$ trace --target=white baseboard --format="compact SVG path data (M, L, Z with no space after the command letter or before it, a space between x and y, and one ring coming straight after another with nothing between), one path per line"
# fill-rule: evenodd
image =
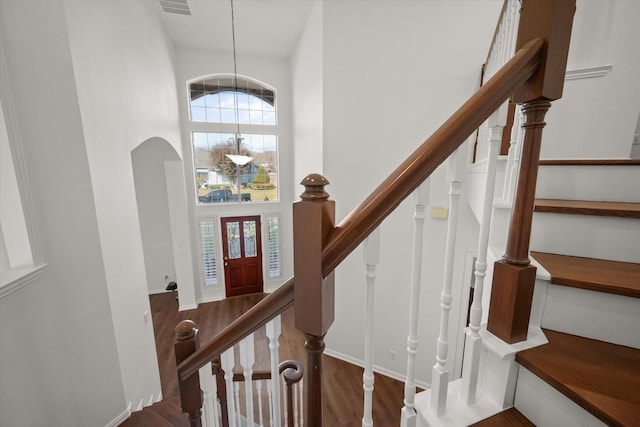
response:
M353 357L327 348L324 352L327 355L358 366L364 368L364 361ZM379 366L378 365L374 365L372 370L376 373L386 376L404 383L406 379L406 374L399 373ZM431 385L423 381L416 380L415 383L417 387L424 389L429 389Z
M104 426L107 427L116 427L129 418L132 412L132 403L130 402L127 406L127 408L120 414Z
M213 302L221 301L225 299L225 296L223 295L217 295L215 296L211 296L203 298L198 299L198 304L208 303Z
M180 304L179 307L179 311L193 310L198 308L198 304Z

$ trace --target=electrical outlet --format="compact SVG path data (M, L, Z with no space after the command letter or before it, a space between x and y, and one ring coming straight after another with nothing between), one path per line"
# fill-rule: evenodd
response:
M390 356L391 360L395 360L396 358L396 351L392 350L390 352Z
M143 315L144 319L144 323L147 324L149 321L149 313L148 311L144 311Z

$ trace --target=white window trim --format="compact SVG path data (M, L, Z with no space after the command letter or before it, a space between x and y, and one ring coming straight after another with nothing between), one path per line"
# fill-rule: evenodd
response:
M195 177L196 169L193 138L192 133L197 132L222 133L229 133L234 134L238 132L238 123L230 123L196 122L191 120L191 107L190 86L191 84L205 79L219 77L234 77L234 74L224 73L212 73L187 80L185 91L186 95L187 120L189 143L189 152L191 160L191 180L195 193L195 198L196 206L214 206L217 204L203 203L198 203L198 190L195 184ZM236 78L249 80L257 83L273 91L274 95L275 124L271 125L257 124L240 124L241 134L266 134L275 135L277 140L277 157L276 162L278 169L278 182L280 182L280 126L278 102L278 92L275 87L249 76L238 74ZM281 197L280 188L280 184L278 183L277 193L277 201L267 201L269 202L256 201L251 203L280 203Z
M223 260L223 247L224 243L222 240L221 220L223 217L246 216L256 215L255 213L239 212L230 212L223 215L204 215L196 217L196 236L198 243L198 271L199 283L206 289L226 289ZM264 291L267 292L271 284L281 282L283 277L282 238L282 216L280 212L257 213L260 218L261 226L261 239ZM214 225L214 233L216 256L216 274L217 283L214 285L206 285L206 280L204 272L204 261L202 244L201 225L202 222L212 222ZM279 264L280 276L270 277L270 268L269 261L270 255L268 222L270 218L277 218L279 224L278 231L279 253Z
M225 288L224 273L224 268L221 268L222 254L222 246L220 223L220 217L209 215L204 216L198 216L196 219L196 233L198 245L198 251L199 281L204 289L214 289ZM202 230L201 226L202 222L209 222L213 223L213 236L215 248L216 262L216 283L209 285L206 282L204 260L204 249L202 245Z
M263 251L263 259L266 259L266 262L263 262L263 265L265 282L281 282L283 276L282 274L283 270L282 245L282 229L281 229L283 222L281 213L266 213L262 215L262 220ZM279 262L279 275L277 276L271 277L270 272L270 259L269 236L268 223L270 218L278 218L278 246L279 254L278 258Z
M5 296L39 279L45 268L43 253L36 221L35 209L32 199L25 159L17 122L5 58L3 49L0 49L0 114L2 114L2 125L0 130L3 134L2 138L7 138L11 156L9 160L13 165L13 172L15 179L13 185L17 187L20 201L15 212L10 213L11 219L21 221L21 225L26 229L26 234L23 238L29 241L20 243L23 248L6 247L8 258L12 259L12 251L17 250L23 252L17 256L21 260L20 265L11 266L0 272L0 298ZM25 245L29 250L24 251ZM4 240L1 244L5 244Z

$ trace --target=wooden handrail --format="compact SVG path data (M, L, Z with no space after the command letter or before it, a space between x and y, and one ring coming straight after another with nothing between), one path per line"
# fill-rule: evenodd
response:
M541 39L534 39L517 52L512 59L483 86L377 188L333 230L322 254L324 277L329 274L408 196L477 128L488 118L490 114L508 98L514 89L531 77L540 61L545 41ZM294 301L294 283L292 278L275 291L266 297L220 332L211 340L177 367L179 380L184 380L197 372L204 365L292 305Z
M177 369L179 380L183 381L195 373L214 358L232 346L293 305L294 299L294 282L292 277L276 290L263 299L220 332L198 350L178 365Z
M545 43L542 38L536 38L525 45L482 87L464 104L430 137L333 230L322 253L323 267L323 274L325 278L407 197L483 123L515 90L533 75L542 59Z

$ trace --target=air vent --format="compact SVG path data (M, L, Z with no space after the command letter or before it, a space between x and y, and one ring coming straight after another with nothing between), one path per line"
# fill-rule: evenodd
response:
M159 0L160 4L165 12L170 13L186 15L191 15L189 7L186 0Z

